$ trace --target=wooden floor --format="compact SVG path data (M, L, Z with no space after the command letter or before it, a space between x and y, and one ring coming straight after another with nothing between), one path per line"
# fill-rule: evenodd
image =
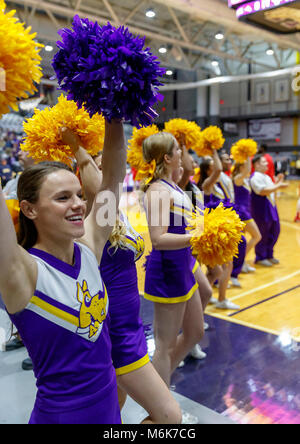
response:
M281 233L275 248L275 256L281 263L270 268L256 266L256 272L249 274L240 274L239 278L242 288L229 288L226 296L240 306L240 310L233 311L216 309L214 305L209 305L206 310L208 315L277 335L287 333L294 339L300 342L300 224L294 223L300 181L291 181L288 188L281 192L277 197L277 203L281 224ZM145 261L145 257L151 249L151 245L149 237L145 215L141 210L138 201L138 193L131 193L123 197L123 207L127 198L127 215L136 230L142 234L146 243L145 255L137 263L140 293L144 288L144 272L143 265ZM251 262L254 258L254 251L249 258ZM217 289L214 289L214 296L217 297Z

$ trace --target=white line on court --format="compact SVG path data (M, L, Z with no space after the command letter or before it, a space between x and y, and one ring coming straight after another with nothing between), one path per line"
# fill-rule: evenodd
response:
M300 270L299 270L295 272L276 280L250 290L249 290L234 297L230 298L231 301L238 299L242 297L264 289L276 284L282 282L291 278L299 274L300 274Z

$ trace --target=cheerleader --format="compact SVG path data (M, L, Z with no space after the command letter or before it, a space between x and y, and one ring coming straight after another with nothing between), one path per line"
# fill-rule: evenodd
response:
M100 265L100 272L109 296L109 332L112 345L112 359L117 377L119 406L121 410L124 405L128 394L150 414L143 422L143 424L160 423L180 423L181 417L180 409L167 387L154 368L149 359L142 321L139 315L140 309L140 299L138 287L137 272L135 262L142 257L144 250L144 240L133 228L125 215L121 211L104 249ZM89 176L85 182L85 193L93 200L102 183L102 155L93 158L99 170L97 174ZM88 159L89 155L85 152L85 158Z
M174 179L178 184L182 190L186 192L192 201L194 210L196 208L204 212L204 203L203 194L196 185L190 180L193 175L195 170L198 166L191 154L190 155L184 145L182 147L182 170L177 181ZM198 284L198 288L199 296L201 300L203 313L212 296L212 288L208 279L202 271L199 262L191 255L191 266L196 280ZM207 356L205 354L198 343L190 352L189 354L196 359L203 359ZM208 325L202 318L199 322L204 322L204 330L208 329Z
M270 267L275 264L279 263L278 259L274 258L273 253L274 247L278 239L280 232L280 223L275 200L275 191L289 186L285 183L283 183L284 177L282 174L277 177L275 185L266 173L268 166L266 159L260 154L258 154L253 157L252 162L255 171L250 180L250 184L252 189L251 198L251 212L256 223L260 231L262 237L260 241L256 244L255 249L256 256L255 263L266 267Z
M149 231L153 249L150 254L146 265L145 286L144 297L154 302L154 324L155 350L152 362L164 381L169 387L172 373L192 348L200 341L204 334L203 325L199 320L203 319L203 313L201 301L196 291L198 285L191 268L190 240L192 235L186 233L187 222L186 217L192 209L192 202L173 180L173 175L179 168L181 164L181 150L174 136L165 132L152 135L143 141L143 156L146 163L152 170L143 191L146 191L145 202Z
M150 414L143 422L143 424L160 423L178 424L182 421L180 409L170 392L167 386L158 374L149 359L143 325L139 315L140 307L140 299L137 280L137 272L135 262L143 256L144 246L143 238L133 229L124 213L120 213L120 218L117 222L103 252L100 268L100 272L108 292L110 303L109 311L110 323L109 328L112 345L112 358L117 377L119 403L121 410L125 403L127 393Z
M233 168L232 175L234 187L235 203L238 208L239 214L241 218L246 224L245 231L250 234L251 238L247 243L244 263L242 268L242 272L247 273L255 271L255 268L246 263L246 258L252 248L254 248L261 239L261 235L257 225L251 214L251 191L249 178L251 170L251 161L249 157L244 164L235 163Z
M206 207L216 208L220 202L228 202L228 199L218 181L222 170L222 164L216 149L213 152L213 157L205 157L200 165L200 180L198 185L200 189L202 189L204 193L204 203ZM226 298L226 293L233 267L233 262L231 262L221 266L221 272L218 281L219 296L217 301L215 298L211 298L211 302L216 304L216 307L222 309L239 309L239 306L238 306Z
M240 212L240 209L236 202L233 182L231 178L231 172L232 162L229 155L225 151L220 155L222 164L223 170L220 175L218 182L218 185L222 188L225 198L226 204L234 206L235 211L239 214L240 218L244 221L243 217L243 213ZM242 239L238 246L238 256L233 258L233 269L231 275L231 284L236 287L242 287L238 279L238 275L241 273L245 258L247 242L245 237L242 234Z
M36 402L29 422L33 424L101 424L121 423L115 372L111 359L111 348L107 320L108 297L98 269L104 247L111 232L111 226L99 226L97 214L103 205L103 192L110 191L116 194L125 174L126 154L122 124L114 122L106 124L103 158L103 182L89 217L84 221L86 206L78 178L63 164L55 162L44 162L27 168L20 176L18 186L18 196L20 204L20 224L18 244L13 224L6 206L2 190L0 188L0 247L5 253L0 260L0 290L8 312L13 322L17 327L32 360L37 383ZM70 145L75 154L81 150L80 141L66 130L61 134L65 144ZM85 164L82 171L82 181L89 174L90 164Z

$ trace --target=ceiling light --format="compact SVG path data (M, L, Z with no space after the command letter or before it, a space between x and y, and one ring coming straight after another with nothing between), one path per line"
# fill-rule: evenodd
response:
M274 50L270 48L266 50L266 54L269 55L273 55L274 54Z
M223 33L220 32L216 34L215 37L217 40L222 40L224 37Z
M160 47L158 51L163 54L165 54L167 52L167 48L163 46L161 47Z
M45 51L50 52L53 50L53 46L49 45L46 45L45 47Z
M154 10L150 9L148 9L145 14L148 18L151 18L155 17L156 14Z
M170 76L173 75L173 71L169 69L169 70L166 71L166 75Z
M212 66L216 66L214 67L219 66L219 62L215 60L214 60L211 62Z

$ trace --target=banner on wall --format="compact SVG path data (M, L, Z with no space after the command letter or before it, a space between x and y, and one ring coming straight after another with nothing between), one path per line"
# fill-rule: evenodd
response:
M270 119L257 119L249 120L249 137L253 138L256 140L274 140L280 138L281 132L281 118L272 118Z

